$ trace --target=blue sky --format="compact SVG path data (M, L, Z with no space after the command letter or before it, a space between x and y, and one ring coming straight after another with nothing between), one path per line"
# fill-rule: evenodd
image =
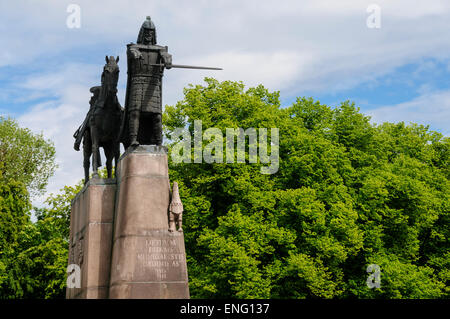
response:
M323 94L322 101L326 104L348 99L354 101L365 110L375 109L386 104L398 104L403 102L412 100L427 92L439 90L444 90L450 88L450 75L445 62L430 58L399 66L384 76L377 79L372 83L363 83L351 88L330 94Z
M241 80L248 86L262 84L272 91L280 91L283 105L288 105L301 96L312 97L334 107L344 100L351 100L377 123L402 121L429 124L430 128L446 135L450 135L450 2L442 0L415 1L397 0L317 0L313 1L285 0L274 1L270 0L186 0L122 1L50 0L32 1L3 1L0 5L0 115L15 117L20 124L44 135L55 143L59 168L48 187L48 192L56 192L63 186L75 183L83 177L81 152L74 152L72 134L82 121L89 107L89 87L99 84L105 55L120 56L119 100L123 104L126 79L126 44L135 41L141 24L147 15L151 16L157 28L158 43L169 47L174 63L223 67L224 71L170 70L165 73L163 104L173 104L182 98L182 89L190 83L201 84L205 75L224 80ZM366 11L368 6L374 3L380 7L381 27L373 29L367 27L366 21L371 13ZM80 9L80 28L68 28L66 22L69 15L67 8L69 4L77 4Z

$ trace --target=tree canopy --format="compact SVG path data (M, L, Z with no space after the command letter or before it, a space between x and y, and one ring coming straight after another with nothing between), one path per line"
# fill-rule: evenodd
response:
M278 92L270 92L262 86L246 88L243 83L206 78L204 85L189 86L184 91L184 99L171 106L166 106L163 116L164 129L169 149L169 173L171 181L177 181L184 208L183 226L186 248L190 293L192 298L446 298L450 295L449 204L449 173L450 143L448 138L421 125L400 123L373 124L354 104L347 101L336 107L331 107L309 98L299 98L289 106L281 107ZM1 178L2 174L11 175L4 167L7 156L0 161L0 298L63 298L66 275L70 202L84 184L64 188L60 193L47 198L48 207L34 210L38 221L31 222L28 188L40 189L37 185L45 185L46 179L34 183L26 179ZM279 156L278 170L263 175L261 168L268 165L260 159L255 163L250 163L250 150L246 148L245 163L226 161L227 152L223 153L224 161L217 161L219 155L216 138L204 133L210 128L217 128L225 137L227 129L278 128L278 141L268 132L266 147L270 154L277 149ZM172 134L180 128L185 129L193 147L196 141L195 121L201 121L204 140L201 145L206 154L214 154L214 162L174 161L171 155L178 142ZM373 264L380 266L381 287L372 289L367 286L367 267ZM19 135L23 133L12 120L3 120L0 124ZM24 176L26 171L16 168L15 176ZM26 160L26 155L15 154L15 159ZM49 173L54 164L50 163L44 169ZM258 152L265 142L258 139ZM28 149L24 146L15 149L25 153ZM194 159L196 153L191 151L188 158Z
M23 183L16 181L5 181L0 170L0 297L5 298L13 298L21 288L18 284L17 278L21 271L17 264L14 262L18 250L20 250L20 241L21 235L30 222L29 217L29 211L31 207L28 194Z
M49 178L55 170L55 150L53 144L49 141L44 139L41 134L34 134L28 129L19 127L18 123L13 119L0 117L0 298L45 297L47 292L45 278L51 278L47 281L58 281L66 275L62 265L55 263L55 256L59 256L66 263L67 253L57 248L64 247L67 251L67 245L60 233L56 231L61 224L59 216L53 221L39 217L37 222L33 223L31 219L31 207L30 195L43 194ZM61 229L68 231L68 226L64 225ZM54 243L51 239L55 239L59 246ZM57 293L61 293L61 289L57 289ZM56 270L53 274L50 269ZM62 210L58 209L60 215Z
M21 128L15 120L8 118L0 117L0 160L3 178L7 180L14 180L23 182L31 195L43 194L49 178L52 176L56 168L55 159L55 149L51 141L44 139L42 134L35 134L26 128Z
M373 124L354 104L346 101L334 109L310 98L299 98L289 107L280 107L279 92L270 92L261 85L247 90L243 83L205 78L206 84L186 87L184 99L173 106L166 106L163 121L168 139L177 128L186 128L194 141L194 120L202 120L203 130L212 127L220 129L225 137L226 128L279 128L279 170L274 174L260 174L262 164L220 163L169 162L170 179L178 182L185 209L184 225L191 296L205 298L302 298L310 297L333 298L357 297L370 298L436 298L450 295L448 289L450 258L448 238L449 232L449 139L420 125L399 123ZM381 269L381 288L371 289L366 285L368 264L378 264ZM168 146L173 148L177 141ZM209 141L203 141L205 148Z

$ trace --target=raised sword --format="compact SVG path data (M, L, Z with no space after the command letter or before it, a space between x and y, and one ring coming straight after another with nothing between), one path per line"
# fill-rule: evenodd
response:
M152 66L161 66L173 68L179 68L192 69L196 69L215 70L224 70L221 68L213 67L195 66L186 65L172 64L167 64L169 65L163 64L149 64Z

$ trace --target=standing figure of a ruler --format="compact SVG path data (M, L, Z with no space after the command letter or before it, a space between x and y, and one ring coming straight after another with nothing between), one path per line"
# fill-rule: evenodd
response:
M162 145L162 81L164 70L174 68L210 70L222 70L221 68L172 64L172 57L168 52L168 46L160 46L156 44L156 30L154 25L148 15L141 27L136 44L132 43L127 45L128 76L127 81L127 87L125 101L125 114L121 128L121 140L127 150L128 146L149 145Z
M140 29L136 44L131 43L127 45L128 75L125 108L126 112L122 130L122 140L126 148L142 144L162 145L162 79L165 68L170 69L172 62L172 57L167 51L167 47L156 45L156 29L149 16Z

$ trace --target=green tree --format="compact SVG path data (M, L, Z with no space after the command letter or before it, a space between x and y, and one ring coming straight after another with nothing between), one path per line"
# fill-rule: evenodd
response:
M280 128L280 166L277 173L265 176L259 172L262 164L220 163L175 163L169 158L170 178L178 182L185 211L184 225L191 296L199 298L306 298L310 297L333 298L357 297L368 298L434 298L448 296L449 266L449 181L448 177L449 139L423 126L387 123L376 125L353 104L348 101L333 109L312 99L300 98L290 106L281 109L278 92L271 93L262 86L246 89L243 83L205 78L206 85L189 86L184 92L185 98L173 106L166 106L163 119L170 150L178 141L170 141L171 135L177 128L186 128L194 141L194 120L202 120L203 131L211 127L219 128L225 137L226 128ZM369 289L366 284L368 264L381 266L381 289Z
M170 140L172 132L181 127L187 129L194 144L194 120L202 120L203 132L210 127L220 128L225 137L227 128L279 128L279 170L273 174L261 174L260 167L268 165L259 162L252 164L244 163L175 163L169 155L170 179L178 182L185 212L183 229L185 236L191 297L196 298L449 298L450 261L449 238L450 223L449 139L423 125L396 123L373 124L354 104L347 101L333 109L310 98L299 98L290 106L281 108L278 92L270 92L261 85L246 89L243 83L205 78L205 85L190 86L184 90L184 99L173 106L166 106L163 121L170 151L178 141ZM66 274L70 202L83 184L64 188L60 194L49 196L47 208L36 210L37 223L29 223L29 202L24 184L11 184L11 179L3 180L0 207L5 213L0 220L6 226L0 228L0 244L4 246L0 256L0 293L2 297L54 298L63 297ZM381 288L372 289L366 286L367 268L372 263L381 267ZM269 135L268 146L269 152L274 148ZM208 147L209 141L203 141L203 148Z
M30 195L43 194L49 178L53 173L56 167L55 162L55 149L51 142L43 138L42 134L34 134L28 129L19 127L18 123L13 119L0 117L0 298L19 298L31 296L41 296L34 293L37 286L42 285L41 276L45 276L40 268L31 269L32 265L38 263L40 258L44 259L55 253L55 244L49 239L59 236L49 224L44 224L39 221L35 224L31 220L31 208ZM36 237L42 237L41 242L46 247L40 247ZM28 252L33 249L37 251L33 257ZM54 279L58 277L48 273L46 274ZM64 229L67 233L67 225L64 225Z
M29 213L31 206L28 194L24 184L18 181L4 179L0 169L0 297L5 298L14 298L23 291L18 279L21 275L21 270L16 262L17 251L20 250L20 237L30 222L30 217ZM0 166L3 164L0 161Z
M58 195L51 194L46 200L47 208L33 208L37 221L33 223L30 218L31 206L25 186L21 182L9 181L6 185L4 181L0 185L0 298L65 298L65 283L68 254L70 218L70 201L80 191L82 184L80 183L74 187L64 187Z
M19 242L21 250L17 257L18 264L23 273L22 281L22 285L27 288L20 297L27 298L38 298L42 299L55 298L65 298L66 273L68 257L70 219L70 202L81 189L83 185L81 182L75 186L71 187L67 186L60 190L59 194L50 194L46 200L47 208L35 208L35 215L38 220L34 223L30 223L22 233Z
M3 178L7 180L15 180L24 183L31 195L43 194L49 178L52 176L56 168L55 159L55 149L52 142L43 138L42 134L34 134L29 129L20 127L16 121L10 118L6 119L0 116L0 163L3 163L2 168Z

